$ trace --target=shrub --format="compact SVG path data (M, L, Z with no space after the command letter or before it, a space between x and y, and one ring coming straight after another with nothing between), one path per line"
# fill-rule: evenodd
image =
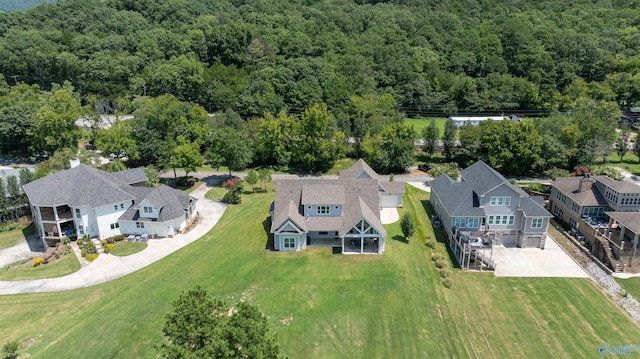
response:
M450 289L452 287L453 283L453 282L452 278L448 277L442 280L443 285L447 288Z
M440 272L440 274L442 278L446 278L450 277L452 273L450 269L447 268L443 268Z
M437 268L442 269L447 267L447 262L445 260L441 259L435 261L435 264Z
M443 260L444 258L445 257L441 254L439 253L435 253L431 255L433 256L431 257L433 261Z
M34 259L33 264L34 267L41 265L44 261L44 258L40 257L38 257Z
M85 256L85 258L87 261L91 262L97 258L98 258L99 255L96 253L92 254L89 254Z
M10 231L16 229L20 228L21 226L20 222L16 221L10 221L12 222L7 222L1 225L0 226L0 232Z
M3 359L4 358L15 358L17 355L18 351L20 347L20 343L16 340L12 341L10 341L4 344L2 350Z
M435 242L434 240L429 238L429 239L426 240L425 245L433 249L435 249Z
M86 248L81 248L81 256L85 258L86 258L87 254L87 252Z
M61 242L62 244L66 244L65 245L70 243L71 241L72 240L68 237L66 237L62 239Z

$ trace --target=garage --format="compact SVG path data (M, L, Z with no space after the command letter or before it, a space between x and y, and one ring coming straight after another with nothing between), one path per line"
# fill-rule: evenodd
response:
M503 234L502 237L502 244L507 247L512 247L516 246L517 235L515 234Z
M397 198L395 194L391 194L389 195L385 195L381 196L380 203L381 201L380 206L383 208L394 208L398 206L397 202Z
M525 247L530 248L540 248L542 237L540 236L529 236L527 237L526 238Z

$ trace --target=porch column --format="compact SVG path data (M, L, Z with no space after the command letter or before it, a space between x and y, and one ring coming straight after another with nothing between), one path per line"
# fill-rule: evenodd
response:
M60 223L56 223L56 225L58 232L58 237L61 238L62 236L61 230Z
M54 213L54 217L56 222L59 221L58 213L57 211L57 207L55 206L53 207Z
M34 207L34 208L36 212L36 217L39 231L38 231L41 236L44 237L45 235L44 226L42 220L42 213L41 215L40 207Z
M631 268L632 264L632 261L636 254L637 247L638 241L640 234L636 233L634 234L633 245L633 253L629 260L629 265Z
M622 244L624 239L624 235L626 231L626 226L623 226L620 232L619 236L619 240L621 244L621 250L622 248Z
M364 250L364 238L365 238L363 233L361 233L360 241L361 245L360 252L362 254Z
M345 235L341 236L341 246L342 252L343 254L345 249L344 244L344 236Z

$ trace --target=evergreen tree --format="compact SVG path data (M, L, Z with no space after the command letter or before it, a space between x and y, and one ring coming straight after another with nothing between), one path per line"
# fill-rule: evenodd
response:
M436 126L435 119L432 119L429 126L425 127L422 131L422 135L424 142L423 150L427 155L431 157L437 150L438 142L440 134L439 135L439 130Z
M455 153L455 143L457 131L457 127L453 121L450 117L445 123L443 138L444 151L445 159L449 161L453 160Z

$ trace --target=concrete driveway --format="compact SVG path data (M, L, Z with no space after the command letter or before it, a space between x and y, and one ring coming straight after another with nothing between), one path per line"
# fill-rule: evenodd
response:
M520 248L499 246L495 246L493 252L493 258L496 264L495 276L500 277L564 277L589 278L587 272L580 267L551 237L547 236L546 244L544 250L533 248Z

